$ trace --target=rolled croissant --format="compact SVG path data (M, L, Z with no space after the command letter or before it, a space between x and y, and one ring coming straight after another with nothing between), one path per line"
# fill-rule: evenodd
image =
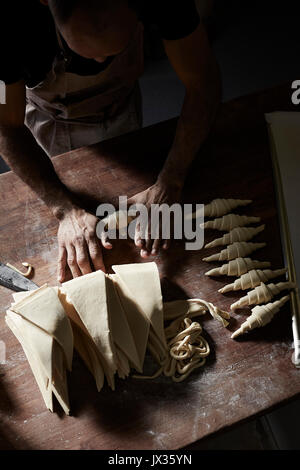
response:
M247 332L256 328L265 326L267 324L272 320L274 316L280 309L289 299L289 294L276 301L275 302L257 306L252 309L251 314L246 321L242 324L240 328L233 333L231 337L233 339Z
M204 274L210 276L219 276L223 275L232 276L240 276L244 274L253 269L264 268L270 267L271 263L267 261L261 261L253 260L250 258L237 258L232 260L228 263L223 265L220 267L214 268Z
M230 199L226 199L218 198L213 200L208 204L204 206L204 217L218 217L227 214L232 210L240 206L245 206L251 203L253 200ZM187 218L196 218L201 215L201 211L197 211Z
M203 259L203 261L209 262L216 261L232 260L238 258L242 258L263 247L266 246L266 243L239 242L235 242L227 247L227 248L218 253L212 255Z
M245 226L254 223L260 222L260 217L251 217L243 215L229 214L222 217L214 219L215 220L204 222L206 223L200 224L201 228L208 229L208 228L215 229L221 231L229 231L233 229L233 228Z
M264 270L258 269L254 269L244 274L234 282L223 287L218 292L222 293L226 293L231 291L244 290L258 286L262 282L266 282L271 279L281 276L287 272L287 268L282 268L284 269L272 270L268 269Z
M218 238L207 244L206 244L204 248L210 248L218 246L225 246L231 244L235 242L249 241L250 240L259 233L263 231L266 225L262 225L258 227L237 227L233 229L228 233L227 233L222 237Z
M247 295L241 298L236 302L231 305L231 309L234 310L245 306L258 304L265 303L271 300L274 296L278 295L281 291L285 290L289 290L295 288L295 283L289 282L282 282L275 284L271 283L267 285L261 282L261 284L253 289L247 293Z

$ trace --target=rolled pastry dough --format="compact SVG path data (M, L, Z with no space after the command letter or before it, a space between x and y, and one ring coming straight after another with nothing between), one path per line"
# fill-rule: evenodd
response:
M228 284L217 291L221 293L226 293L231 291L244 290L258 286L262 282L266 282L271 279L282 276L287 272L287 268L282 268L284 269L272 270L268 269L264 270L256 269L251 270L247 273L243 274L240 278L236 279L234 283Z
M263 268L270 267L271 263L267 261L261 261L253 260L250 258L237 258L235 259L228 262L230 263L225 264L220 267L211 269L211 270L205 273L205 275L212 276L219 276L223 275L232 276L240 276L245 273L246 273L252 269Z
M250 240L259 233L263 231L266 225L262 225L257 227L237 227L233 229L222 237L218 238L207 244L206 244L204 248L212 248L218 246L223 246L231 244L235 242L241 242Z
M200 225L203 229L215 229L221 231L229 231L236 227L240 227L254 223L260 222L260 217L253 217L242 215L233 214L229 214L222 217L215 219L211 221L207 221Z
M251 200L231 199L224 199L218 198L213 200L208 204L204 205L204 217L217 217L222 216L228 213L232 210L240 206L245 206L251 203ZM188 220L192 218L196 218L203 213L201 211L197 211L192 214L187 216L186 219Z
M259 305L253 308L250 315L246 321L242 324L240 328L233 333L231 337L233 339L244 333L252 330L256 328L265 326L267 324L272 320L274 316L280 309L289 299L289 294L276 301L272 303L269 303L265 305Z
M236 302L231 305L231 309L234 310L249 305L253 305L267 302L284 290L288 290L292 289L296 287L295 283L289 282L282 282L275 284L271 283L266 285L262 281L261 284L253 289L247 293L247 295L241 298Z
M238 242L235 242L227 247L227 248L218 253L212 255L208 257L203 258L203 261L210 262L217 261L232 260L238 258L242 258L263 247L266 246L266 243L239 242Z

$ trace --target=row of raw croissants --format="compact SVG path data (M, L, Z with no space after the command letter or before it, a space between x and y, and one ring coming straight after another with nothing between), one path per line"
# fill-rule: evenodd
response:
M251 200L231 199L216 199L204 207L204 217L217 217L213 220L207 220L201 225L205 229L212 229L226 232L223 236L217 238L206 244L204 249L227 246L219 252L203 258L203 261L210 262L228 261L227 263L212 269L205 273L208 276L239 276L235 281L224 286L218 291L223 294L233 291L252 289L230 306L232 311L243 307L257 305L251 310L251 314L238 330L232 334L232 339L255 328L263 326L270 322L274 316L289 299L288 294L273 302L269 302L283 291L288 291L297 287L295 283L286 280L282 282L274 283L268 281L287 275L287 269L283 268L274 270L270 269L271 262L254 260L248 257L252 253L266 246L266 242L256 242L249 241L266 229L264 224L252 227L248 225L261 222L260 217L256 217L232 213L230 212L238 207L245 206L253 202ZM197 218L197 213L193 213L192 217Z

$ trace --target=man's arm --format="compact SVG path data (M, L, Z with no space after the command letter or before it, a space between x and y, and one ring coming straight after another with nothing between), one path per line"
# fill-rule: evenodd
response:
M219 71L215 58L210 48L204 27L200 24L195 31L185 38L177 40L164 40L165 49L170 62L179 78L185 86L186 93L181 113L178 122L174 141L168 156L155 184L146 190L132 197L128 202L132 203L145 203L149 208L151 204L159 204L166 203L170 205L180 200L181 194L185 179L192 162L208 134L219 106L221 95L221 83ZM150 255L156 255L160 247L168 248L169 241L143 239L137 228L135 243L141 250L141 256L146 257Z
M0 154L15 173L42 199L59 221L58 239L59 245L59 257L58 276L60 281L65 280L65 270L68 264L73 276L77 276L91 271L89 259L90 254L95 269L103 269L103 264L100 246L95 234L95 229L98 219L77 206L68 190L62 183L58 177L51 161L36 141L24 122L26 101L25 97L26 91L24 82L22 81L6 87L6 104L0 104Z
M182 39L174 41L163 40L167 55L177 75L184 85L186 90L184 102L178 122L175 138L167 159L158 179L163 184L168 185L172 180L182 187L189 168L192 162L208 134L216 114L221 98L221 83L218 65L210 48L205 30L201 22L197 29L190 35Z

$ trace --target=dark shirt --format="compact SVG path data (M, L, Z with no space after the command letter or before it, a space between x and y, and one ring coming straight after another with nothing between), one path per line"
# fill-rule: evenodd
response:
M28 87L33 87L42 81L51 68L55 55L60 52L53 19L49 9L37 0L21 0L15 1L7 0L1 7L0 44L0 79L7 84L11 84L23 79ZM176 40L187 36L195 30L199 23L199 16L193 0L131 0L131 7L137 11L140 20L146 25L155 25L162 39L171 40ZM71 51L64 41L64 47L66 47L71 58L67 70L78 75L92 75L103 71L114 58L110 57L103 63L99 63L92 59L86 59Z

